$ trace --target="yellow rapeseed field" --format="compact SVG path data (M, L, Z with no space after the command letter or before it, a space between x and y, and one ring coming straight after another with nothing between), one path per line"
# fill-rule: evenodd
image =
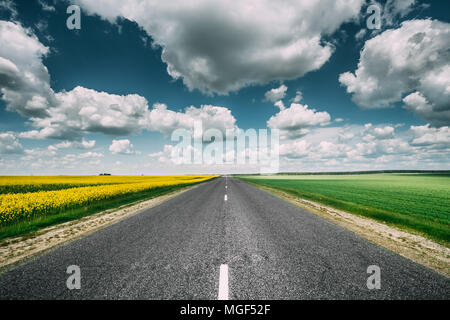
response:
M145 191L161 187L189 184L210 179L215 176L197 175L175 175L170 176L98 176L48 177L0 177L0 226L13 222L64 211L69 209L82 207L98 201L111 199L121 196Z

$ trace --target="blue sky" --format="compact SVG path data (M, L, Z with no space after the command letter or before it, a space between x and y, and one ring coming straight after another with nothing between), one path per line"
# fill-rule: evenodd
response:
M422 2L411 0L381 1L377 4L381 10L381 29L367 29L367 8L372 2L353 0L340 7L333 1L293 1L285 4L260 1L250 7L243 4L218 1L213 5L204 1L175 1L171 7L160 1L39 1L0 1L2 26L0 32L3 47L0 51L0 174L96 174L100 172L119 174L142 174L201 172L256 172L258 167L234 164L177 165L170 162L170 132L178 128L190 129L193 120L202 119L205 128L280 129L282 134L280 145L280 171L330 171L392 169L449 169L450 76L449 5L447 1ZM81 6L81 30L69 30L66 26L67 8L71 3ZM120 112L109 107L117 103ZM38 80L30 80L30 74Z

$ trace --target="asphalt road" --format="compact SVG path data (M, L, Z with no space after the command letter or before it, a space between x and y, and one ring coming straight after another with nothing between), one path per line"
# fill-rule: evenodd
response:
M231 299L450 299L450 280L371 243L348 231L252 186L232 178L220 178L203 184L153 208L63 246L0 275L0 299L218 299L220 283L221 296ZM81 273L81 289L68 290L66 268L71 265L79 265ZM375 264L381 269L381 288L369 290L367 286L367 267ZM221 265L227 265L228 273L220 274Z

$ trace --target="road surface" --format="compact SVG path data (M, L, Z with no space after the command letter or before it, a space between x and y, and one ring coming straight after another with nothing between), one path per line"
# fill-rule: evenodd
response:
M222 177L201 185L146 211L53 250L46 254L16 267L0 276L0 299L238 299L450 299L450 281L434 272L386 250L338 226L237 179ZM369 290L367 286L367 268L372 265L380 266L381 273L381 288ZM68 290L66 283L69 276L66 272L70 265L80 266L81 289Z

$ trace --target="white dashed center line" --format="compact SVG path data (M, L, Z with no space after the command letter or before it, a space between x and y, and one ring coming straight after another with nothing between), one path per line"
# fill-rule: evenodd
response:
M225 201L227 201L227 195L225 193L224 200Z
M219 284L218 300L228 300L228 265L224 264L223 263L220 267Z

